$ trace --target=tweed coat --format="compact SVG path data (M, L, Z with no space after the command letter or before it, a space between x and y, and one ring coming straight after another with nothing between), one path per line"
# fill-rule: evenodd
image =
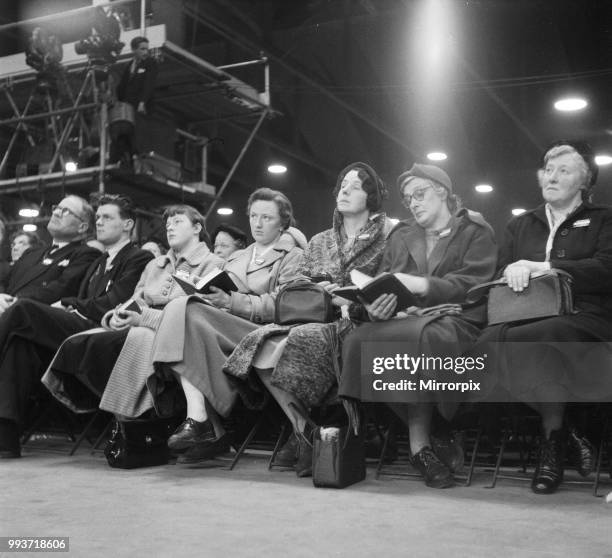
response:
M157 402L167 387L166 380L170 379L169 370L184 376L203 393L216 410L223 415L228 414L235 400L235 391L221 371L226 357L244 335L273 318L275 292L279 286L295 278L303 260L303 251L296 247L292 238L280 238L271 251L265 254L261 263L251 265L254 244L231 255L224 267L240 290L231 294L231 303L228 312L203 303L199 297L183 297L169 303L159 315L158 328L152 345L151 356L144 365L131 358L118 359L102 399L100 408L126 416L138 416L155 405L161 415L175 412L171 404L169 410Z
M318 404L326 397L336 381L335 364L338 352L332 348L337 346L338 339L352 329L354 323L343 318L329 324L306 324L294 326L282 326L271 324L251 333L242 340L225 364L223 371L244 381L249 375L254 359L268 339L288 335L280 357L272 373L272 382L278 387L294 394L307 405ZM349 249L343 248L346 240L341 213L334 211L333 227L314 236L309 243L302 272L306 277L329 273L332 280L342 286L350 283L349 271L356 269L370 275L374 274L380 265L387 236L393 226L384 213L372 215ZM256 394L244 391L245 403L251 406L257 406Z

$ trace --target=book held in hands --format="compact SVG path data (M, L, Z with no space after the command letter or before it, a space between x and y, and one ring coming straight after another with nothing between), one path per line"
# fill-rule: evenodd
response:
M196 277L190 278L183 275L175 274L172 277L181 287L187 295L196 294L207 294L211 292L210 287L216 287L227 293L238 290L237 286L226 271L217 268L202 277Z
M377 298L383 294L395 294L397 297L397 302L396 311L418 304L417 298L394 274L386 272L379 275L373 278L357 270L352 270L350 274L353 285L339 288L333 291L333 295L345 298L354 302L361 302L360 297L369 303L374 302Z

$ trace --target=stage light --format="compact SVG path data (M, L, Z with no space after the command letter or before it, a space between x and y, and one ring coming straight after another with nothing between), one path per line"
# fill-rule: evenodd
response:
M447 157L446 153L442 152L431 152L427 154L427 158L432 161L443 161L447 159Z
M578 97L574 97L572 98L566 98L558 100L554 104L555 109L559 111L565 112L569 112L578 111L584 109L588 104L586 100Z
M603 166L608 165L612 163L612 156L603 154L601 154L595 156L595 163L600 166Z
M287 172L287 168L285 165L281 164L270 164L267 169L269 173L274 174L283 174Z
M37 224L27 223L23 225L22 230L26 232L35 232L37 229Z
M19 210L19 216L26 218L35 218L39 216L39 211L37 208L33 207L24 207Z
M475 188L476 192L481 193L489 193L493 191L493 187L491 185L487 184L479 184L475 186Z
M524 208L516 208L512 209L512 215L517 216L521 215L522 214L526 211Z
M73 161L66 161L65 166L65 168L64 166L66 172L75 172L77 169L77 163Z
M225 215L225 216L234 214L233 213L233 209L232 209L228 207L221 207L217 209L217 214L221 215Z

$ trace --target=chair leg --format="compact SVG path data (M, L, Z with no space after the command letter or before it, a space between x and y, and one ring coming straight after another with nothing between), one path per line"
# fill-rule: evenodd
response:
M112 418L106 426L102 432L96 440L91 451L91 455L93 455L97 450L99 446L104 439L108 434L111 429L113 422Z
M273 452L270 459L268 463L268 470L271 470L274 465L274 463L276 456L286 439L287 424L288 423L284 422L274 447Z
M383 445L377 466L375 475L375 479L378 480L380 476L384 462L384 459L386 455L389 443L389 439L395 434L396 425L396 421L394 418L390 423L386 433L383 437Z
M501 466L506 444L510 436L508 430L503 434L500 447L493 476L492 484L489 486L484 487L489 489L495 488Z
M98 409L93 415L86 425L83 430L74 443L69 452L68 456L73 456L76 452L82 443L88 435L91 428L98 417L104 411Z
M603 460L603 454L605 448L608 456L608 460L611 461L610 450L610 444L606 444L606 440L609 434L609 418L606 420L602 429L601 439L599 449L599 454L597 460L595 475L595 480L593 486L593 496L600 496L598 493L601 471Z
M230 472L234 468L244 452L247 447L261 426L264 420L263 413L258 419L254 426L252 427L243 443L242 443L229 467Z
M476 459L482 434L482 429L478 427L476 434L468 471L466 479L464 486L469 487L471 484L475 467Z

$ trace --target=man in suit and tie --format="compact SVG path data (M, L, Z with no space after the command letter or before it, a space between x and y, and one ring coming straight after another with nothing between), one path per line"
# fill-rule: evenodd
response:
M93 209L87 201L80 197L71 195L66 197L57 205L53 207L47 229L52 238L52 248L43 247L28 249L12 267L6 280L6 291L0 294L0 315L20 298L27 298L51 305L63 297L77 294L80 283L90 264L99 256L99 252L85 244L84 240L90 229L93 219Z
M107 249L88 269L81 283L76 296L65 296L51 306L29 299L21 298L9 307L0 318L0 458L20 457L19 433L23 428L24 416L29 397L37 388L42 373L55 352L64 340L71 335L98 326L103 315L131 296L145 266L152 258L152 254L138 248L131 243L131 236L135 222L134 206L127 196L106 196L100 198L96 214L97 238Z

